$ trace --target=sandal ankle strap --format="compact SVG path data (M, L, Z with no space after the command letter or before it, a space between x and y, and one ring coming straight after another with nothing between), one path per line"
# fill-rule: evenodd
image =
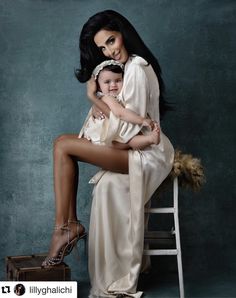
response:
M68 220L68 224L71 223L75 223L80 224L81 223L80 220Z
M54 226L54 230L65 229L69 228L68 227L68 225L69 224L65 223L61 225L56 225Z
M54 226L54 230L60 230L67 231L67 239L68 237L67 241L69 244L70 240L70 229L68 225L68 223L65 223L61 225L56 225Z

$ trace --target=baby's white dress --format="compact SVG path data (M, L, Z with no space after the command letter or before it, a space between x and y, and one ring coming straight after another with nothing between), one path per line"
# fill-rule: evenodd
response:
M95 144L102 145L108 144L107 134L108 132L109 124L109 120L106 116L104 119L97 119L92 116L92 109L91 107L83 125L83 127L80 132L79 137L83 136L85 138L89 140L93 143ZM115 101L116 99L122 106L122 100L118 93L118 95L117 96L113 96ZM100 92L96 92L99 97L101 97L104 95ZM117 141L117 137L114 137L113 141Z

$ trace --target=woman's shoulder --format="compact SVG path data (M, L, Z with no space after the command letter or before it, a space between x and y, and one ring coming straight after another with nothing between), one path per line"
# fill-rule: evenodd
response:
M136 65L147 66L148 64L148 63L145 59L140 56L136 55L132 55L129 57L130 63L131 64Z

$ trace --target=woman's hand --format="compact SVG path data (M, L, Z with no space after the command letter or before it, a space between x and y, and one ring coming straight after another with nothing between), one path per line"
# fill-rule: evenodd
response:
M153 128L152 126L153 122L150 118L145 118L142 123L143 128L144 127L148 127L151 131Z
M153 130L159 126L156 121L153 120L149 118L145 118L142 124L142 126L147 127L151 130Z
M94 97L95 95L96 97L96 93L97 87L96 82L93 76L92 76L88 82L87 83L87 95L92 101Z
M92 108L92 115L94 119L98 119L101 120L105 118L105 116L101 110L95 105L93 105Z

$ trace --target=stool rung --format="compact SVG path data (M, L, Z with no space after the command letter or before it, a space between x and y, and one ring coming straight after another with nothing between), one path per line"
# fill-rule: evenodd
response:
M176 255L178 254L178 250L176 249L146 249L148 250L144 249L143 254L146 255L151 255L149 256L154 255Z
M173 229L169 231L154 231L156 230L148 231L150 230L145 231L144 235L144 239L175 239L175 232Z
M175 208L171 207L167 208L145 208L145 213L175 213L176 209L175 211Z

